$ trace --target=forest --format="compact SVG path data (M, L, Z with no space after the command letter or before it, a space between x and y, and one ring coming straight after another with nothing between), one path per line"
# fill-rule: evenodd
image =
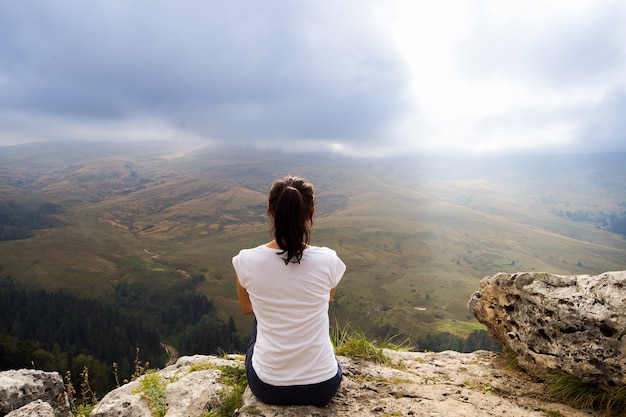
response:
M0 276L0 369L29 368L70 372L76 385L80 385L79 376L85 367L89 368L90 381L96 392L108 392L122 380L130 378L137 366L163 367L168 359L162 342L174 345L181 355L202 353L241 352L245 350L245 340L239 334L232 315L226 323L219 317L215 305L204 295L196 291L196 286L206 280L202 274L192 274L187 280L175 282L168 287L153 286L143 282L123 281L115 285L111 299L106 302L77 296L65 289L49 292L19 283L9 275ZM32 204L28 207L9 201L0 206L0 240L31 239L35 230L59 226L60 222L52 216L63 210L61 206L48 202ZM473 331L467 338L443 332L427 333L418 337L418 349L431 351L452 350L468 352L478 349L498 350L485 330ZM397 328L385 328L370 337L403 336Z
M0 278L0 369L33 368L58 371L63 374L68 370L75 379L75 385L80 385L78 378L84 367L88 367L92 388L102 394L112 389L123 379L130 379L137 366L163 368L168 358L161 344L162 339L175 346L181 355L245 351L245 340L239 335L232 316L227 323L220 319L212 302L194 290L196 285L204 280L203 275L194 275L188 281L176 283L171 288L157 288L142 284L122 282L115 287L114 301L110 303L75 296L65 290L51 292L27 287L8 276ZM473 331L466 339L444 332L421 335L418 340L420 350L442 351L447 349L469 352L479 349L499 350L484 330ZM386 336L398 336L397 329L389 328Z
M607 213L603 211L577 210L573 211L568 210L566 211L560 210L555 212L558 216L577 222L593 223L598 228L622 235L626 239L626 210L620 214L616 213Z
M432 351L436 352L450 350L466 353L472 352L479 350L501 351L501 347L493 341L486 330L474 330L465 338L446 332L435 332L417 336L418 351Z
M192 287L162 290L145 288L131 284L120 284L116 289L114 303L107 304L96 300L78 297L64 290L52 292L27 287L8 276L0 278L0 369L33 368L58 371L63 374L67 371L76 379L85 367L89 368L90 381L94 391L101 393L108 392L124 379L130 379L137 365L162 368L167 360L166 352L161 345L162 340L175 344L181 354L216 353L220 350L241 351L244 346L232 319L227 324L217 316L213 304L203 296L191 291ZM117 368L114 375L113 362ZM199 282L197 277L190 282Z
M33 236L33 231L39 229L56 227L61 223L50 215L61 213L62 206L49 202L39 203L32 207L24 207L11 200L4 203L0 202L0 241L23 239L29 238Z
M218 317L217 309L209 299L196 291L196 285L206 280L202 274L193 274L187 280L176 282L168 287L151 286L145 283L123 281L116 285L110 303L77 296L66 290L50 292L20 284L9 275L0 277L0 369L33 368L54 371L64 374L69 371L75 386L80 386L83 370L88 369L90 384L96 395L108 392L137 372L137 368L163 368L168 358L161 341L174 345L180 355L227 352L244 352L245 340L239 334L232 315L226 323ZM492 341L485 330L473 331L466 339L446 332L427 333L418 337L418 349L431 351L452 350L470 352L479 349L499 350L498 346ZM16 210L10 216L13 229L23 231L20 235L13 234L13 238L28 238L28 229L50 224L41 221L42 210L33 211L26 215L15 216ZM384 337L402 336L397 328L387 328ZM7 205L10 212L15 206Z

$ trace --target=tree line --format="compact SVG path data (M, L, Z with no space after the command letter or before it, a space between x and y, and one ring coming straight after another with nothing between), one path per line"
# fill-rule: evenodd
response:
M162 288L145 284L122 282L116 286L111 303L75 296L66 290L51 292L26 286L7 276L0 278L0 370L23 368L34 368L64 373L70 370L75 386L80 386L80 373L87 366L91 385L96 393L102 395L132 376L137 366L163 367L168 358L161 341L174 345L181 355L218 353L222 351L231 352L243 352L246 346L244 338L239 335L232 316L226 322L218 317L214 304L204 296L195 292L196 285L204 280L203 275L194 275L189 279ZM415 349L433 351L451 350L470 352L479 349L500 350L483 329L472 333L465 339L447 332L419 335ZM394 327L377 328L386 337L398 334Z
M124 313L135 316L140 321L159 329L160 333L167 342L175 346L181 354L214 353L220 350L231 352L245 351L245 342L239 335L232 316L227 323L218 316L218 312L213 303L202 294L196 292L196 286L207 278L201 274L193 274L189 279L173 283L170 287L160 287L146 283L132 282L122 282L116 285L114 293L114 304Z
M581 222L592 223L598 228L622 235L626 238L626 210L620 214L616 213L606 213L603 211L596 211L596 212L585 210L567 211L559 210L554 212L561 217L566 218L572 221Z
M33 236L33 231L39 229L57 227L61 223L51 215L61 213L62 209L60 205L54 203L48 202L37 204L32 207L23 207L11 200L0 204L0 241L23 239L29 238Z
M174 345L182 355L199 353L210 354L222 350L231 352L244 351L244 341L238 334L232 316L227 323L217 316L213 303L192 289L201 277L196 277L192 282L159 289L137 284L121 283L116 287L114 301L107 302L79 297L64 290L50 292L26 286L7 276L0 278L0 369L34 368L58 372L63 375L68 369L75 378L75 386L80 386L79 376L84 366L88 367L90 381L96 392L107 393L124 379L130 379L138 362L144 366L147 362L151 368L162 368L168 359L161 340ZM114 373L113 362L117 366Z
M480 350L501 351L502 347L496 343L489 335L487 330L473 330L466 339L447 332L437 332L422 335L418 337L418 349L422 351L431 351L438 352L448 350L459 351L457 352L468 353Z
M469 353L478 350L501 351L502 347L495 342L489 335L487 330L473 330L466 338L447 332L431 332L418 335L411 346L404 346L415 351L426 351L439 352L449 350L465 353ZM387 323L373 326L370 330L369 336L379 340L388 340L402 344L404 340L409 340L408 336L400 332L398 328Z

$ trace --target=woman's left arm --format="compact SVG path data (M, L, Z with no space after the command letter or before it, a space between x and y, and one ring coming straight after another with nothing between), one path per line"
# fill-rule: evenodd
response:
M241 286L238 278L236 277L238 302L241 312L246 315L254 315L253 308L247 290Z

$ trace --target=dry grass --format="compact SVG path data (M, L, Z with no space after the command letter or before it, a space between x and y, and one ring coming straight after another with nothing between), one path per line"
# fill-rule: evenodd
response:
M529 169L517 175L514 167L499 172L484 170L479 174L455 174L456 166L439 165L435 171L416 169L415 163L343 161L339 164L314 157L293 159L272 155L225 160L207 153L192 153L165 159L141 156L119 158L122 164L100 159L77 168L76 176L41 178L41 194L47 199L73 202L64 215L68 227L42 231L32 240L1 243L3 272L23 281L51 290L61 287L93 297L106 297L117 282L128 280L158 284L186 279L173 265L185 265L189 272L203 274L208 278L197 288L213 300L225 318L232 314L243 333L251 326L237 311L231 259L241 248L261 244L269 238L264 216L265 193L272 179L289 171L304 174L316 184L320 203L313 231L313 244L334 247L348 266L347 273L338 290L332 312L341 320L366 331L393 326L409 337L441 329L462 335L476 323L467 310L466 303L482 277L498 272L547 271L554 273L595 273L626 268L626 241L590 225L576 224L552 215L552 209L567 206L586 208L591 198L599 209L620 203L611 188L591 187L581 194L580 183L567 185L568 177L551 171L548 182ZM109 181L80 184L80 178L110 172L109 165L122 173L129 161L141 175L151 180L142 189L117 190ZM168 263L155 264L144 248L155 254ZM624 179L615 173L614 186L623 186Z
M579 408L597 410L602 412L609 416L626 416L626 387L618 387L610 390L604 389L582 382L580 379L562 371L554 371L549 373L547 382L551 394L557 398L575 407Z

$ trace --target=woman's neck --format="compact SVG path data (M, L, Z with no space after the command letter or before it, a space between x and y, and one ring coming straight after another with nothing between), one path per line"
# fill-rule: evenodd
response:
M265 244L266 247L274 249L280 249L280 248L275 239Z
M276 240L275 239L265 244L266 247L273 249L281 249L279 245L278 245ZM309 246L310 245L306 245L305 248L308 248Z

